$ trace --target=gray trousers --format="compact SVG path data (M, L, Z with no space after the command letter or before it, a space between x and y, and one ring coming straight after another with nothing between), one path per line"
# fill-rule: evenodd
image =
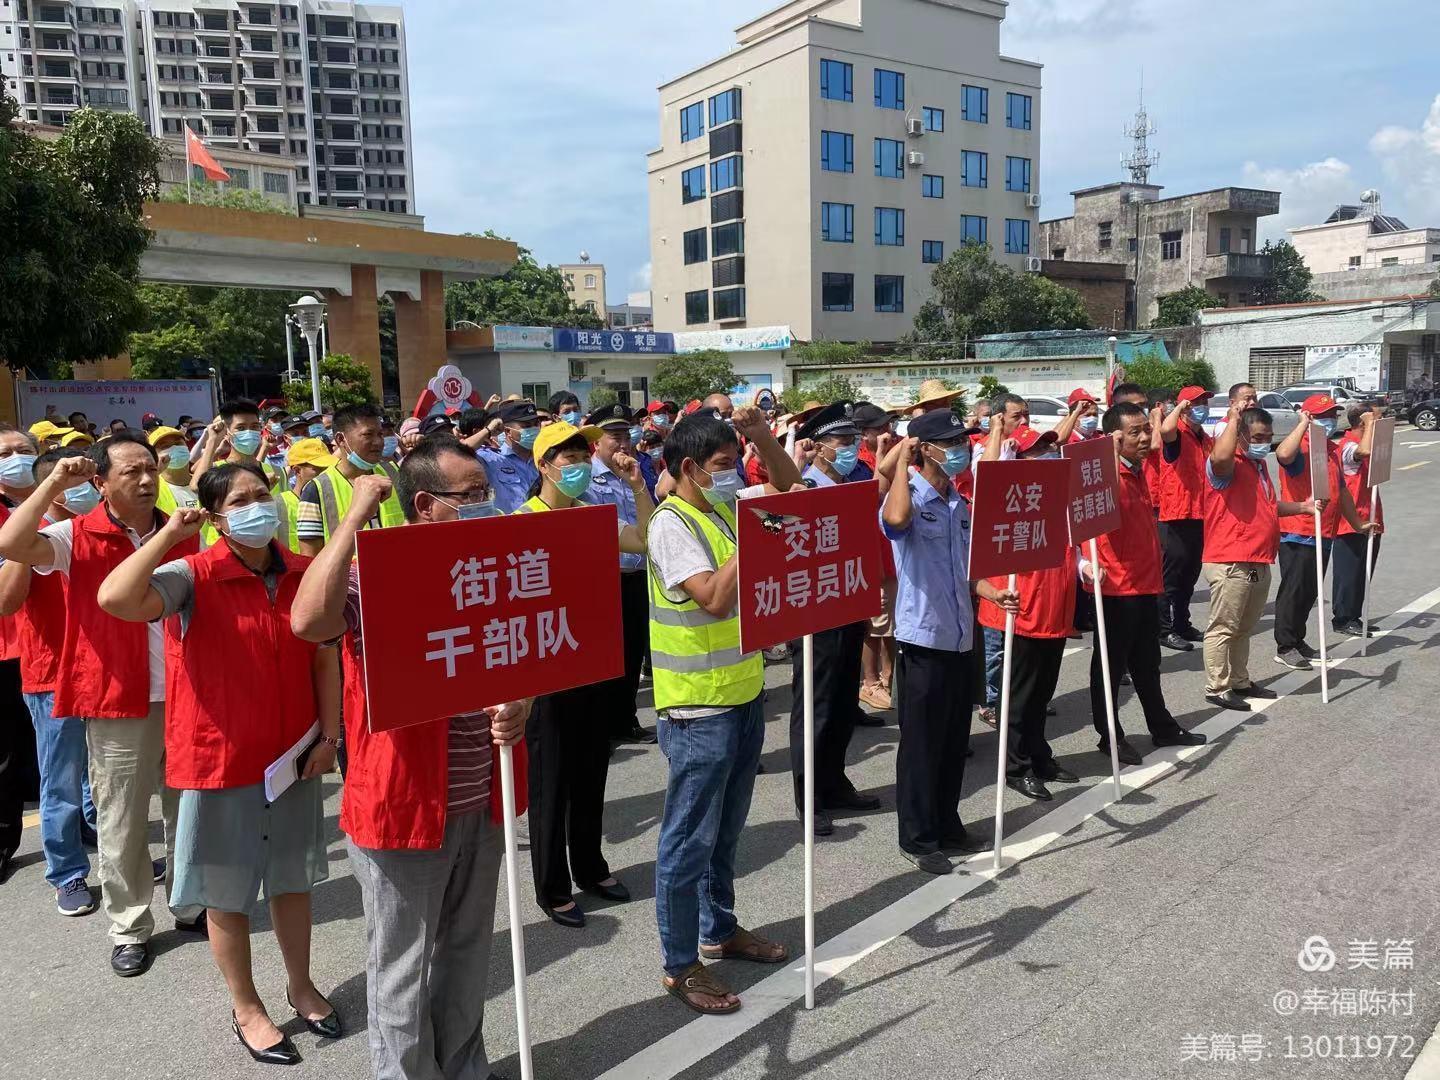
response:
M370 850L348 842L351 865L361 888L366 924L368 1034L375 1080L487 1080L490 1073L482 1031L503 835L483 810L449 819L440 850Z

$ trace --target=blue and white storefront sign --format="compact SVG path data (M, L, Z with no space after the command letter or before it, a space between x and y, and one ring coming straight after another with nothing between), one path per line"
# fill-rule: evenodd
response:
M791 329L787 326L760 327L678 332L674 334L676 353L685 353L708 349L734 352L789 349L792 345Z
M670 333L649 331L589 330L558 328L554 330L554 348L557 353L602 354L637 353L670 354L674 352L674 335Z

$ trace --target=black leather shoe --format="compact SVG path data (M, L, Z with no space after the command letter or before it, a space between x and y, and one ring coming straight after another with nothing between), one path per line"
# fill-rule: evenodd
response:
M1036 775L1045 782L1077 783L1081 779L1078 775L1052 761L1034 769Z
M990 842L979 840L966 832L956 836L943 837L940 843L941 852L952 854L969 855L991 850Z
M288 1036L283 1035L279 1042L267 1048L258 1049L250 1045L246 1040L236 1017L232 1011L232 1028L237 1038L254 1060L260 1063L282 1065L294 1065L299 1063L302 1059Z
M612 902L627 902L632 899L628 888L618 881L611 885L596 883L581 886L583 891Z
M873 811L881 808L881 800L877 797L864 795L852 789L848 792L826 798L824 802L826 811L846 810L853 811Z
M1144 757L1122 736L1117 742L1117 753L1118 761L1124 765L1141 765ZM1097 749L1108 758L1110 754L1110 748L1108 740L1101 740L1097 745Z
M148 943L119 945L112 949L111 968L118 977L135 977L143 974L149 969L152 958Z
M1181 746L1194 746L1203 745L1207 742L1207 738L1204 734L1182 730L1173 734L1153 737L1153 743L1156 747Z
M884 717L864 711L862 711L856 721L857 726L866 727L883 727L887 725Z
M1193 651L1194 645L1189 641L1174 632L1160 636L1160 644L1164 647L1175 651L1186 652Z
M1038 777L1032 774L1027 774L1019 777L1007 777L1007 786L1028 797L1040 801L1052 801L1053 797Z
M1173 632L1179 637L1188 642L1196 643L1203 642L1205 633L1193 626Z
M287 989L286 996L287 1002L311 1033L323 1038L332 1039L339 1039L343 1034L343 1026L332 1004L326 1000L326 1004L330 1006L330 1013L318 1020L312 1020L302 1015L294 1006Z
M1278 697L1275 692L1267 688L1252 684L1251 686L1234 688L1233 692L1243 698L1248 699L1261 699L1272 700Z
M1210 704L1226 710L1246 712L1251 711L1249 704L1245 699L1233 691L1228 690L1217 693L1205 693L1205 700Z
M613 740L619 744L640 745L648 745L657 743L657 738L654 732L644 728L637 723L623 735Z
M542 906L542 909L552 921L562 926L570 928L583 928L586 924L585 915L578 905L574 905L568 910L560 911L548 906Z
M834 831L833 823L829 815L822 809L817 807L814 814L813 829L813 835L817 837L831 836ZM797 819L803 821L803 811L798 809L796 813Z
M919 854L900 849L901 856L921 870L925 872L937 875L950 874L954 868L947 857L938 851Z

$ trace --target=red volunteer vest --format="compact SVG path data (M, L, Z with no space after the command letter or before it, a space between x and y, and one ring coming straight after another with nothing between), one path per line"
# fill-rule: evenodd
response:
M57 717L112 718L144 718L149 712L149 661L147 625L120 621L101 610L96 599L103 579L136 550L124 528L114 521L103 503L87 514L74 518L71 566L66 594L66 622L56 685L53 715ZM179 558L198 552L198 536L172 546L166 558ZM156 511L157 526L164 523L165 515Z
M1157 441L1158 435L1152 435L1152 451L1144 458L1143 471L1147 487L1152 516L1157 516L1161 503L1161 464L1163 457L1161 446Z
M356 647L353 633L344 638L344 711L348 762L339 827L360 847L376 849L438 849L442 845L447 813L448 722L440 721L413 725L374 734L368 729L363 655ZM528 804L526 747L523 740L513 748L516 814L524 813ZM499 748L492 748L491 821L499 824L503 819Z
M1360 459L1360 466L1357 472L1352 474L1341 473L1355 505L1358 517L1365 522L1372 520L1372 491L1368 484L1369 459ZM1348 431L1341 443L1342 449L1346 443L1360 444L1360 433L1353 429ZM1356 532L1342 516L1338 525L1337 535L1352 535ZM1379 532L1384 533L1383 498L1374 519L1380 525Z
M1321 496L1329 500L1321 516L1323 537L1333 539L1337 534L1337 527L1342 518L1338 498L1341 467L1338 447L1330 442L1327 446L1327 465L1329 476L1329 491ZM1280 470L1280 499L1289 502L1302 502L1312 497L1312 488L1308 465L1309 434L1302 437L1300 460L1307 465L1298 476L1291 476L1282 466ZM1314 515L1310 513L1283 516L1279 520L1282 533L1314 537Z
M1210 486L1205 473L1205 462L1213 448L1213 438L1202 431L1198 432L1188 426L1188 422L1182 422L1178 437L1180 449L1178 458L1173 462L1164 459L1163 440L1158 451L1160 456L1159 521L1171 521L1203 518Z
M1046 570L1017 574L1017 588L1020 594L1020 609L1015 628L1018 635L1034 638L1066 638L1073 626L1076 598L1076 567L1068 560L1060 566ZM1005 627L1006 617L1004 610L990 600L980 598L977 618L981 625L1002 631ZM990 584L1001 590L1007 587L1007 579L1003 577L988 578Z
M286 551L273 605L263 582L223 542L186 559L194 575L194 607L183 639L178 618L167 620L165 649L167 678L166 783L178 789L218 789L262 783L266 767L300 739L317 718L313 668L317 645L297 639L290 628L291 605L309 559Z
M1252 461L1242 453L1237 455L1234 472L1230 483L1224 490L1217 490L1206 480L1204 545L1202 559L1206 563L1275 563L1277 556L1280 535L1276 491L1265 464Z
M15 617L20 651L20 665L23 693L34 694L55 690L66 623L66 582L62 574L41 575L32 572L27 600Z
M13 616L0 616L0 661L16 659L22 656L17 615ZM8 518L13 507L8 498L0 495L0 525Z
M1119 483L1119 503L1122 519L1120 527L1096 538L1097 553L1103 570L1102 591L1105 596L1157 595L1163 591L1161 552L1157 527L1143 465L1138 473L1127 467L1122 460L1118 467ZM1088 544L1080 550L1088 559ZM1153 451L1144 461L1149 461L1157 455ZM1093 586L1087 585L1087 591L1093 592Z

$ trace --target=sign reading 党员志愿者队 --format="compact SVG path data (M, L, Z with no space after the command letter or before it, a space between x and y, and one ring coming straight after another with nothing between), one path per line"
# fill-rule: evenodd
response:
M558 328L553 331L555 353L601 354L610 353L643 353L672 354L674 350L674 335L670 333L649 331L587 330Z

